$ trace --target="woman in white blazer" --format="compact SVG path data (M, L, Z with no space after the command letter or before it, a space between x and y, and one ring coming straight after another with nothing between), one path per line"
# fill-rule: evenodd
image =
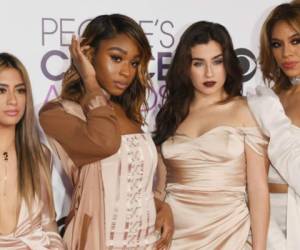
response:
M268 153L272 166L269 173L269 184L271 208L271 215L268 242L268 249L277 249L281 250L285 249L292 250L300 249L300 113L299 109L300 105L300 4L295 2L282 4L273 9L267 18L262 28L260 46L260 56L259 61L265 82L272 86L273 91L265 87L258 87L255 96L249 94L248 99L249 106L262 129L270 138L268 149Z

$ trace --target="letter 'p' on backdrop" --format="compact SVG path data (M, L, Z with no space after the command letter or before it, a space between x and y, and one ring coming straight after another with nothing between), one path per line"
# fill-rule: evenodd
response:
M161 97L164 90L164 80L175 48L181 34L191 23L202 20L218 22L224 25L231 34L235 48L243 69L245 90L261 84L261 74L256 61L259 47L259 34L261 26L267 15L274 6L287 1L271 0L188 0L181 1L177 0L96 0L53 0L35 1L31 0L23 1L10 0L1 2L0 29L0 51L12 53L22 60L29 72L32 81L36 112L42 104L55 97L60 93L62 77L69 64L69 56L68 47L73 33L80 35L89 21L94 17L102 14L121 13L129 16L136 20L143 28L152 47L153 56L149 69L155 89L149 95L149 103L150 111L147 116L148 130L152 130L154 126L154 117L160 107ZM59 218L67 213L68 207L62 179L59 174L59 168L56 163L53 180L57 213Z

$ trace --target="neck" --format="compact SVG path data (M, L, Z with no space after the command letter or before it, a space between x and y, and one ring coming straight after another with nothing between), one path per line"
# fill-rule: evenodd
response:
M14 146L15 145L14 140L15 142L15 127L0 127L0 139L1 137L0 144L0 153L6 151L7 151L10 146Z
M195 108L203 108L214 105L215 104L224 100L228 97L228 95L225 91L221 91L214 94L206 95L205 95L196 91L194 99L192 102L191 106L192 106Z

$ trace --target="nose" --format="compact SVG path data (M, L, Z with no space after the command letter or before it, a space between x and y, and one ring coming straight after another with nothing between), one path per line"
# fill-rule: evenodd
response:
M121 65L120 74L125 77L126 77L126 78L130 76L131 72L131 64L127 62L125 62Z
M288 43L284 45L282 49L282 53L283 57L287 57L293 54L294 53L293 50L293 46L290 44Z
M209 64L207 64L205 69L205 73L206 77L212 77L214 72L213 71L213 65Z
M7 104L14 105L18 104L17 103L17 101L16 94L14 92L10 92L10 90L8 93Z

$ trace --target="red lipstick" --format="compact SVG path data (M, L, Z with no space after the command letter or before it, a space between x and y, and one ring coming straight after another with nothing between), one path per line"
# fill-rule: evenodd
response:
M203 83L204 86L209 88L213 87L216 83L216 81L207 81Z

